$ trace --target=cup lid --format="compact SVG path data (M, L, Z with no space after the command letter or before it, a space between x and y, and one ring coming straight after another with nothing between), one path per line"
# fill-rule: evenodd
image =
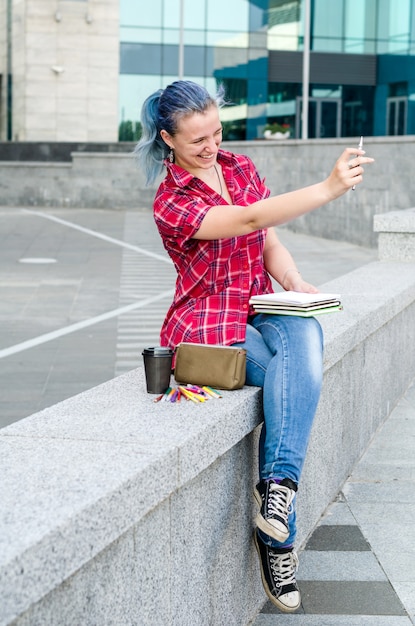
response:
M147 355L151 355L155 357L168 356L172 356L174 351L170 348L161 346L156 346L154 347L149 347L144 349L142 353L142 356Z

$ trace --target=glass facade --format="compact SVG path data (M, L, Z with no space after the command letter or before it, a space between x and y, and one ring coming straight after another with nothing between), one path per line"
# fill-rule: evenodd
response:
M191 79L204 85L212 92L223 82L230 104L221 111L225 139L261 139L266 128L289 131L290 137L301 137L303 100L308 89L308 137L355 137L361 135L415 134L415 0L225 0L151 0L151 11L143 0L120 0L120 57L119 102L120 140L135 140L140 134L139 118L141 106L147 95L179 78ZM304 21L306 2L309 2L310 17L309 50L305 50ZM304 85L302 69L306 53L310 63L309 80Z

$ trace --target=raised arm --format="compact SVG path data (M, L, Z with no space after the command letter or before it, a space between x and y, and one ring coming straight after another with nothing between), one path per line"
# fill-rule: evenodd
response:
M245 207L232 205L222 206L213 206L207 213L199 229L195 235L196 239L215 239L243 235L259 229L283 224L314 210L341 196L355 185L361 183L363 179L363 164L373 163L374 159L364 156L365 151L347 147L339 158L327 179L321 182L298 190L261 200Z

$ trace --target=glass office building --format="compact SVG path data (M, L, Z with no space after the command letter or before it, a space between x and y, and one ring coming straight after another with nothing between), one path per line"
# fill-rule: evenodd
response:
M146 96L180 77L204 84L212 92L223 82L230 104L221 113L225 139L261 139L267 124L278 124L294 138L302 137L302 109L304 97L308 107L308 138L415 134L415 0L150 0L120 0L120 54L119 105L120 139L135 139L139 130L138 120L142 103ZM302 65L307 58L310 66L306 81ZM304 27L306 14L310 24L308 37Z

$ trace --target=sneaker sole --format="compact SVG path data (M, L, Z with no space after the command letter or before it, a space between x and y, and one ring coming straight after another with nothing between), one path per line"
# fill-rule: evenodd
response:
M256 533L254 533L254 543L258 554L260 567L261 578L264 589L267 596L272 603L273 604L282 611L286 613L296 612L301 606L301 596L299 592L299 600L298 604L294 607L289 607L278 600L270 591L265 577L263 571L261 554Z
M281 543L285 542L289 536L289 531L279 531L263 517L261 513L258 513L255 519L255 523L259 529L272 538ZM260 494L255 487L254 496L256 500L259 507L261 508L262 504L262 499Z

